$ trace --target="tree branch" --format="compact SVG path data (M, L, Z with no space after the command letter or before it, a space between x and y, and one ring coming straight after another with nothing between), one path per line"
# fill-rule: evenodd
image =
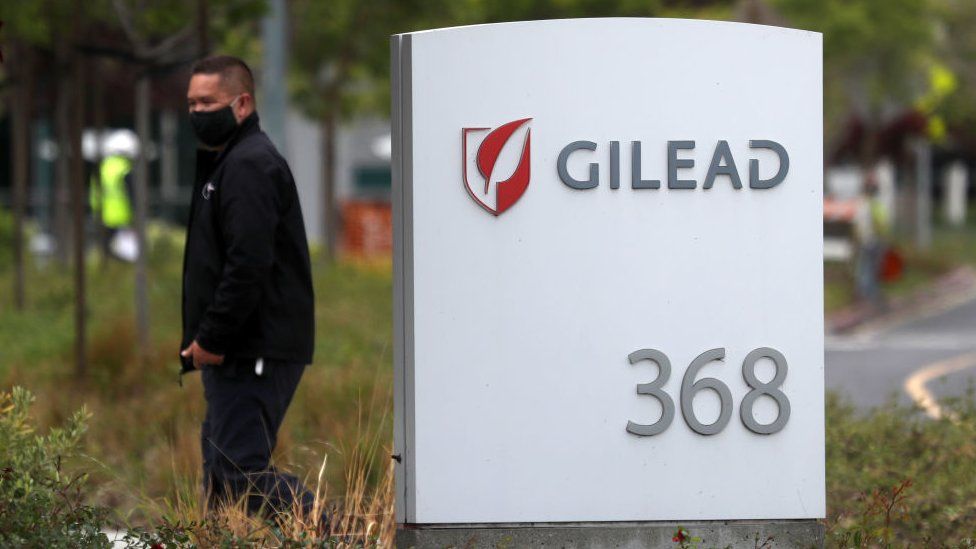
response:
M180 43L187 41L193 36L195 29L195 25L191 22L186 25L176 33L169 36L156 45L149 48L145 53L147 58L158 58L170 53L180 45L186 46Z
M138 33L133 22L131 13L123 0L113 0L113 5L122 28L127 37L134 46L139 57L143 57L143 53L145 45Z

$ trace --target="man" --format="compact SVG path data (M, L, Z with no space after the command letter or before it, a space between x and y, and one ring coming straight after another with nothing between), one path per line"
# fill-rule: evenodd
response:
M226 55L199 60L193 67L187 97L191 124L204 149L199 154L184 256L182 372L201 369L207 408L202 428L204 483L210 509L220 502L246 497L249 513L287 511L296 503L306 513L311 511L313 497L294 476L277 471L269 464L279 428L306 365L312 361L314 330L314 304L308 248L296 186L286 162L260 128L254 104L254 85L251 71L243 61Z

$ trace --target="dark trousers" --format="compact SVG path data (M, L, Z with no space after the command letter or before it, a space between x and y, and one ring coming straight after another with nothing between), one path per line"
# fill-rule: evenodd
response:
M221 502L235 503L246 496L248 513L270 513L292 510L296 500L307 516L312 510L313 497L295 476L278 471L269 462L276 443L278 431L305 368L303 364L264 361L262 375L256 375L254 360L229 359L222 365L204 367L202 374L207 410L201 433L205 490L208 508L212 510Z

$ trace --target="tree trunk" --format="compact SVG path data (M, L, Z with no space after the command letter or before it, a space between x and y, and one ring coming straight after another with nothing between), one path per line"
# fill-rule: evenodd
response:
M86 285L85 246L85 201L84 161L81 144L84 121L85 99L84 57L74 53L72 67L73 89L70 122L70 157L72 220L72 246L74 270L75 310L75 374L78 379L84 379L87 371L86 348Z
M139 140L139 149L135 169L135 190L134 226L136 234L138 250L135 272L135 298L137 329L137 338L140 359L144 365L148 356L150 341L148 286L148 248L146 234L148 211L148 166L147 151L150 140L150 82L148 72L142 70L136 83L135 109L136 113L136 130Z
M17 61L16 82L12 104L12 179L13 187L12 191L13 229L13 261L14 265L13 292L15 306L18 311L24 310L25 302L24 218L26 213L28 181L30 170L30 129L33 89L33 73L32 50L21 41L15 45L14 57Z
M329 264L335 261L338 226L335 192L336 152L337 121L335 113L328 112L322 122L323 152L322 175L323 189L322 187L323 242L325 249L325 256Z
M96 151L91 184L93 185L99 198L97 211L93 210L93 222L96 229L98 248L100 252L100 266L103 271L107 267L110 257L109 237L108 228L103 224L102 209L103 205L102 196L103 189L101 175L101 166L104 159L104 140L106 135L105 110L105 99L104 86L101 78L94 78L92 84L93 98L93 120L96 136ZM95 57L93 74L100 74L101 63L99 59Z
M57 96L55 108L55 121L58 150L56 162L56 177L54 203L53 230L55 237L56 258L63 264L67 264L70 256L70 200L71 178L70 157L71 151L70 124L72 103L71 98L73 81L71 75L67 38L62 35L58 40L55 62L57 69Z
M198 55L202 58L208 54L210 49L208 28L209 18L209 11L208 0L197 0L197 15L196 19L197 29L197 37Z

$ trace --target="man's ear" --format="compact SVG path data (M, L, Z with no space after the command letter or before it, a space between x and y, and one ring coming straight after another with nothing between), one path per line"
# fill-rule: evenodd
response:
M239 123L245 119L249 114L255 110L255 107L253 103L253 97L249 92L244 92L238 101L235 110L235 115Z

